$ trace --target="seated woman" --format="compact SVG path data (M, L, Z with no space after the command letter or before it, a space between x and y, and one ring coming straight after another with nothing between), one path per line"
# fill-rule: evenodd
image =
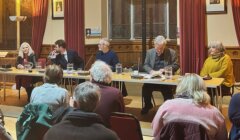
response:
M31 98L30 103L37 103L41 104L45 103L49 105L49 106L53 113L54 112L59 108L62 107L67 107L69 103L69 99L68 92L66 89L62 88L57 85L61 80L63 76L63 71L59 66L55 65L48 65L46 69L45 74L43 78L44 82L44 84L40 86L33 89Z
M189 74L184 76L178 85L176 91L176 98L174 99L165 101L160 107L157 112L152 122L153 134L156 140L159 140L160 134L161 129L168 123L175 120L192 121L201 124L205 128L207 133L210 140L227 140L227 132L224 117L216 107L212 106L209 102L210 98L206 91L205 83L201 77L196 74Z
M106 126L109 126L109 118L112 112L124 112L125 108L122 95L119 89L115 88L116 87L111 87L112 77L112 71L110 67L105 62L98 60L92 66L90 70L91 80L93 83L97 84L100 88L100 92L101 96L100 101L97 107L96 108L95 112L101 116Z
M24 65L28 63L32 65L32 68L34 68L36 64L36 58L34 52L31 47L27 42L23 42L20 47L19 49L19 53L17 58L16 67L18 69L24 69ZM33 84L40 80L39 79L39 78L28 76L17 76L15 77L16 83L16 89L19 89L19 91L21 87L24 87L26 90L28 97L28 102L30 99L31 93L34 87L33 88Z
M232 124L232 126L229 136L229 140L236 140L240 139L240 94L238 93L239 94L234 94L231 99L229 106L228 112L228 116Z
M208 76L215 78L224 78L224 81L221 87L222 91L222 95L229 93L230 93L230 89L233 85L235 81L235 79L233 73L233 64L229 55L225 54L225 49L221 42L217 41L214 41L209 43L209 56L205 61L203 67L201 71L200 76L205 77L210 77ZM210 93L210 91L212 90L208 89L208 93Z

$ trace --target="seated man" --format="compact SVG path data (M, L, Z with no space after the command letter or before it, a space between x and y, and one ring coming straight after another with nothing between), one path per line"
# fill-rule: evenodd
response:
M176 53L173 49L167 48L166 47L166 41L164 37L162 36L157 36L154 41L155 48L148 50L146 56L143 68L147 72L154 75L154 73L159 73L163 72L163 68L167 66L171 66L174 74L179 68L179 66ZM144 99L145 106L143 108L141 112L141 114L147 114L148 112L153 106L151 102L152 92L155 91L161 91L165 101L168 99L173 99L172 86L167 85L149 84L144 84L142 90L142 95Z
M116 71L116 65L121 62L119 62L119 59L117 55L114 51L110 49L110 41L109 43L108 39L104 38L100 40L98 46L99 50L96 55L96 60L100 60L105 62L106 63L111 67L112 71ZM122 88L122 92L123 96L127 96L127 92L126 88L125 83L123 83Z
M63 68L61 69L67 69L67 65L68 63L72 63L73 65L73 67L76 71L79 68L84 69L84 63L83 59L78 56L77 52L76 52L72 50L67 50L67 46L65 42L65 41L60 39L55 42L55 46L54 50L50 53L49 58L50 58L52 63L58 65L59 65Z
M114 140L119 139L116 134L112 131L106 128L105 127L102 123L100 116L93 112L98 104L100 99L100 88L96 85L89 82L85 82L83 83L78 85L75 90L73 96L72 100L72 104L75 108L75 109L67 114L61 122L55 125L51 128L49 130L44 136L44 140L99 140Z

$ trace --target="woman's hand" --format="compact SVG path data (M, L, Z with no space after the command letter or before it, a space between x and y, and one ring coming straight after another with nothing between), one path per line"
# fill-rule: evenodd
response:
M24 66L20 64L18 64L17 67L19 69L24 69Z

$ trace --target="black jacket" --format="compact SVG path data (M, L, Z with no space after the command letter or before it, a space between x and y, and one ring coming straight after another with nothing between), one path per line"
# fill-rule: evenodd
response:
M115 133L109 129L108 129L103 125L100 117L96 113L84 112L80 111L82 110L75 109L67 114L65 118L59 123L55 125L51 128L49 130L44 136L44 140L117 140L119 139Z
M32 55L28 56L28 62L34 63L33 64L33 68L35 68L36 64L36 58L35 54L30 54ZM22 57L18 56L17 59L16 64L16 68L18 64L24 65L24 59Z
M73 63L75 71L76 70L79 68L85 69L84 68L84 63L83 59L78 56L77 52L76 52L72 50L67 50L67 52L68 62L65 58L64 55L60 54L57 55L55 59L51 59L52 63L57 64L55 65L59 65L63 68L61 69L67 69L67 63Z

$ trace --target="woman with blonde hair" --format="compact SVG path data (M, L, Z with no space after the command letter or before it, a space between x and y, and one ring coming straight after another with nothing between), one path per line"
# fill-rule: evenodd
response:
M206 91L206 87L204 82L202 78L196 74L188 74L182 78L177 87L176 92L176 98L174 99L165 101L160 107L157 112L153 120L152 125L153 131L153 135L155 139L159 139L161 130L167 123L177 120L184 121L189 121L197 123L204 127L210 140L227 140L227 132L224 118L218 109L210 104L210 98Z
M36 64L36 58L34 52L28 42L23 42L20 47L17 59L16 66L17 69L24 69L24 65L26 64L30 64L34 68ZM40 78L35 78L28 76L17 76L15 77L16 81L16 89L20 90L21 87L24 87L26 90L28 97L28 102L30 99L31 93L33 88L33 84L40 80L38 79Z

